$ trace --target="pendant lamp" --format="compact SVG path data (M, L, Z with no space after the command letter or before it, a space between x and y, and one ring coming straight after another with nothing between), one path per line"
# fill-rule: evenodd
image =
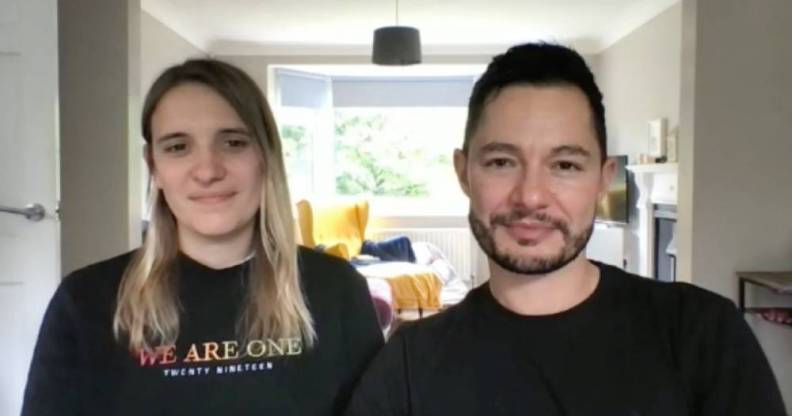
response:
M374 31L374 35L372 57L372 63L380 65L409 65L421 63L421 50L420 35L418 29L412 27L399 25L399 0L395 0L396 10L396 25L381 27Z

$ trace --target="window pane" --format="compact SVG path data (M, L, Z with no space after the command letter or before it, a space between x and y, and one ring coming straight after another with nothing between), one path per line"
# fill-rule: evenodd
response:
M344 108L335 110L335 176L336 192L340 195L387 197L429 197L433 199L459 194L452 163L453 149L461 146L466 112L462 107L411 107L407 108Z
M315 128L311 122L313 111L301 108L289 107L283 107L279 113L280 120L279 124L283 155L290 192L293 198L298 199L304 198L312 193L313 164L312 149Z

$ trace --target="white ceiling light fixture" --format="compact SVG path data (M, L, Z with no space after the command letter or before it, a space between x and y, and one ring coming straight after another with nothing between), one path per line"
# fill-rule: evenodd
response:
M395 15L396 25L381 27L374 31L374 36L372 54L372 63L380 65L411 65L420 63L422 58L420 36L419 30L413 27L399 25L399 0L395 0Z

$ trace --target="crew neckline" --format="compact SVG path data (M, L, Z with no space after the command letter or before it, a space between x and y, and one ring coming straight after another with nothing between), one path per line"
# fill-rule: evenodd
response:
M554 323L562 321L581 319L585 319L592 316L592 310L598 307L602 302L610 282L608 274L603 266L598 263L594 263L599 272L599 278L596 286L593 292L582 301L568 309L558 312L548 314L534 315L523 315L509 309L500 303L493 294L488 282L478 287L480 303L490 312L496 315L504 317L514 322L531 323L541 324L542 323Z
M230 272L235 272L244 268L249 264L254 256L253 252L240 262L231 266L220 268L216 268L206 265L184 253L180 251L178 256L180 265L186 270L196 271L205 274L224 274Z

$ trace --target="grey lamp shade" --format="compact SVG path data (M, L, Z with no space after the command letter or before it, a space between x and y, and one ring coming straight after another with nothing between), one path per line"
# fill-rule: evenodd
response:
M372 58L373 64L386 65L407 65L416 64L421 62L421 49L420 36L419 32L416 28L404 26L389 26L379 28L374 31L374 36Z

